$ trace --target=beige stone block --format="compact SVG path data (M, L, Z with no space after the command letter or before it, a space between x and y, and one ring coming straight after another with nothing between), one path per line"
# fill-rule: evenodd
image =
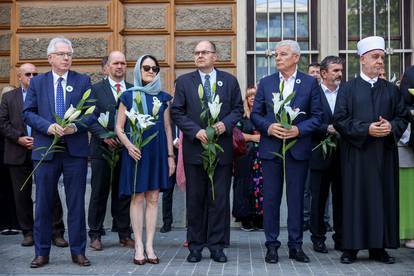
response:
M0 51L9 51L10 49L11 32L9 31L0 32Z
M19 15L20 26L71 26L94 25L104 25L108 24L108 10L106 6L101 6L80 4L76 6L70 6L63 3L56 5L50 5L22 6L19 10Z
M202 39L194 40L184 40L176 40L176 62L183 62L194 61L194 57L193 53L196 46ZM225 40L211 40L216 46L217 50L218 60L221 61L231 61L232 47L232 42L228 40L224 41Z
M106 55L108 50L108 42L106 38L98 37L66 37L71 40L74 51L74 58L100 58ZM19 40L19 59L47 59L47 48L51 38L47 37L35 38L25 38L21 37Z
M153 55L159 61L166 61L166 44L167 42L165 37L148 36L142 37L125 37L125 52L127 60L135 60L142 55L147 54Z
M8 57L0 57L0 78L9 78L10 74L10 58Z
M166 6L160 6L159 7L137 6L125 6L124 8L125 28L132 29L166 29L166 19L167 11Z
M11 15L11 7L8 5L0 5L0 25L10 25Z
M205 30L209 29L211 30L232 29L232 10L230 6L217 6L213 7L209 6L198 5L197 7L177 6L176 13L176 30Z

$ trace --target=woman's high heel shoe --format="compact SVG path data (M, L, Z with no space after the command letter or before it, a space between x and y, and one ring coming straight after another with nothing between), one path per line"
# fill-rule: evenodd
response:
M160 261L158 257L157 256L154 258L148 258L148 256L145 251L144 254L146 258L146 262L152 264L159 264Z
M144 258L140 260L136 259L135 258L135 251L134 254L133 263L136 265L145 265L147 261L145 253L144 254Z

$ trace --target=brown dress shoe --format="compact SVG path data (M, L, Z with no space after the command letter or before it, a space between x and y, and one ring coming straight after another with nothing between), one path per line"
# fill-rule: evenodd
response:
M135 247L135 241L132 239L128 237L129 238L120 239L119 242L122 247L126 247L133 248Z
M62 237L53 237L52 240L52 244L58 247L68 247L68 242Z
M99 251L103 250L103 247L101 241L98 239L93 239L95 240L91 240L90 247L93 249L91 250Z
M21 243L22 246L33 246L34 244L34 240L32 235L26 235L28 236L24 236L24 238L22 242Z
M78 264L80 266L90 266L91 264L89 260L87 259L85 255L72 255L72 260L73 262Z
M32 261L30 265L31 268L38 268L43 266L49 263L49 256L36 256Z

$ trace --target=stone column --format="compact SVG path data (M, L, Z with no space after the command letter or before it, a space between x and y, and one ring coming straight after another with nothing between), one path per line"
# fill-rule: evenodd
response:
M339 55L339 38L338 5L338 1L325 0L321 0L318 10L318 42L320 46L320 52L319 59L321 60L325 57L329 55Z
M247 56L246 52L247 34L247 14L246 7L247 5L246 0L238 0L237 3L237 52L236 50L237 57L236 61L237 71L237 76L242 93L243 97L246 89L247 77Z

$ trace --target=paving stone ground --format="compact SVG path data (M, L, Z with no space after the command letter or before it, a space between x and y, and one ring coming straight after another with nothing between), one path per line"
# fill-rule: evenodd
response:
M161 262L157 265L151 265L137 266L132 263L133 250L118 246L118 235L107 230L107 235L102 238L104 249L101 253L87 249L86 254L93 264L89 267L82 268L72 263L70 259L70 252L68 248L62 248L52 247L50 264L45 267L37 269L30 269L29 265L34 253L34 247L27 248L20 246L21 236L6 236L0 235L0 275L16 275L20 276L37 275L65 275L69 276L86 275L114 275L118 276L141 275L275 275L408 275L414 275L414 250L403 248L396 250L389 250L390 255L396 257L397 263L390 265L369 261L367 251L361 251L358 256L358 261L350 266L339 263L340 252L334 251L332 242L329 238L327 242L329 254L321 254L313 251L308 232L304 234L304 250L312 261L307 264L299 263L288 259L287 236L287 229L282 229L281 234L282 246L279 250L279 264L268 264L264 262L265 249L263 232L244 232L234 228L231 232L231 246L225 250L229 260L226 264L216 263L209 259L209 252L205 249L203 253L203 259L200 263L194 264L186 262L188 250L182 246L185 236L185 230L181 228L165 234L157 233L155 247Z

